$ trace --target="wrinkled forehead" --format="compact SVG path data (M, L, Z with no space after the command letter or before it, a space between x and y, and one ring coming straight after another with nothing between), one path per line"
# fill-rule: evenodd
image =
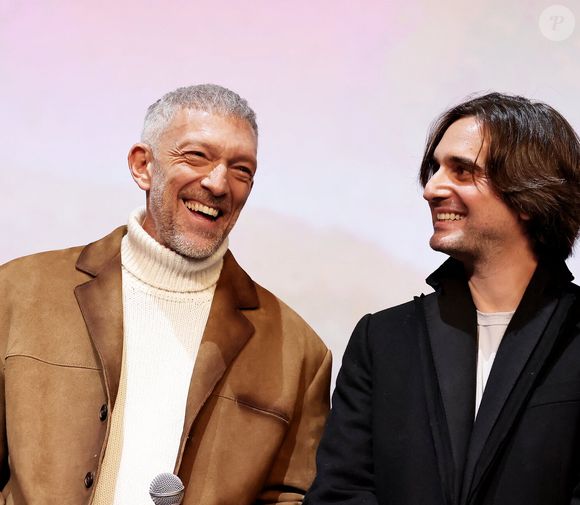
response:
M248 159L255 165L257 153L257 137L251 125L246 119L231 115L226 115L204 110L184 108L178 111L162 132L159 141L159 148L164 151L168 150L200 150L205 149L216 155Z
M173 128L180 125L189 124L194 126L199 123L212 121L222 123L222 125L229 125L235 128L247 128L257 137L253 127L248 119L230 112L224 112L218 109L198 107L183 107L175 110L170 117L167 118L165 130Z
M253 128L247 119L234 114L224 113L218 111L195 108L181 108L176 111L167 123L162 133L174 131L186 128L192 130L198 130L203 131L218 128L225 131L237 131L251 134L248 136L257 141L257 137Z
M236 114L236 111L223 111L218 107L214 107L196 104L194 105L161 107L149 112L145 119L144 125L141 137L142 141L150 145L155 148L157 144L164 136L171 135L180 128L187 126L194 128L196 124L209 121L207 120L213 117L220 118L224 124L229 123L239 129L247 129L253 133L254 143L257 143L257 130L254 123L248 118Z

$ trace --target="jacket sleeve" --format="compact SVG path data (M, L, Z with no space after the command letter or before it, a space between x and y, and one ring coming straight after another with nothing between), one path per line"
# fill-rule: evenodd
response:
M305 505L339 504L344 505L378 505L375 493L372 442L372 357L367 340L367 333L370 316L367 315L359 322L354 331L344 355L332 401L332 409L317 453L317 476L304 501Z
M330 350L326 350L322 361L310 383L306 386L303 396L299 399L293 416L284 439L261 493L256 500L256 504L301 504L305 493L312 482L315 472L315 454L329 410L329 393L332 359Z

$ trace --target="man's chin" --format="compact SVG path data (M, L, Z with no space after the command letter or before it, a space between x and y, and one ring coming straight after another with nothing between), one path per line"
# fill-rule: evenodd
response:
M186 240L180 237L171 241L169 247L176 253L186 258L196 260L205 260L214 254L222 244L225 238L210 240L198 240L194 241Z
M435 251L443 253L467 266L473 265L476 261L477 255L474 249L466 247L465 244L457 241L435 241L431 238L430 243L430 247Z
M429 246L435 251L439 252L446 253L446 249L447 249L445 244L444 241L433 236L430 240L429 242Z
M430 240L429 244L431 248L435 251L443 253L448 255L454 257L462 254L462 249L461 244L458 244L457 241L451 240L447 240L437 237L433 236Z

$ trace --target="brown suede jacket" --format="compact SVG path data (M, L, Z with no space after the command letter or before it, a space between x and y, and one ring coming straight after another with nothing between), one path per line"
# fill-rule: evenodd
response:
M87 246L23 257L0 267L0 355L3 367L0 406L0 503L20 505L73 505L90 504L104 454L121 373L123 329L120 244L126 228L120 227L106 237ZM329 408L330 352L310 327L285 304L251 280L227 251L192 376L180 449L174 470L187 486L183 505L203 504L300 503L315 474L315 452ZM161 415L157 411L142 415Z

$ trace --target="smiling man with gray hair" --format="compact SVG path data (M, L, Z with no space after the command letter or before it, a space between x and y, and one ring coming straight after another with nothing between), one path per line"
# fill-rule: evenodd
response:
M0 470L1 498L15 505L51 504L140 505L150 502L148 484L161 472L177 473L185 487L184 504L299 503L314 474L314 453L327 414L331 359L328 349L302 319L276 297L257 284L239 267L228 248L228 236L252 188L257 166L257 126L254 112L238 94L214 84L176 89L152 105L147 112L141 142L131 147L128 159L132 177L146 194L146 206L131 213L128 225L87 246L43 253L15 260L0 268L0 354L4 360Z

